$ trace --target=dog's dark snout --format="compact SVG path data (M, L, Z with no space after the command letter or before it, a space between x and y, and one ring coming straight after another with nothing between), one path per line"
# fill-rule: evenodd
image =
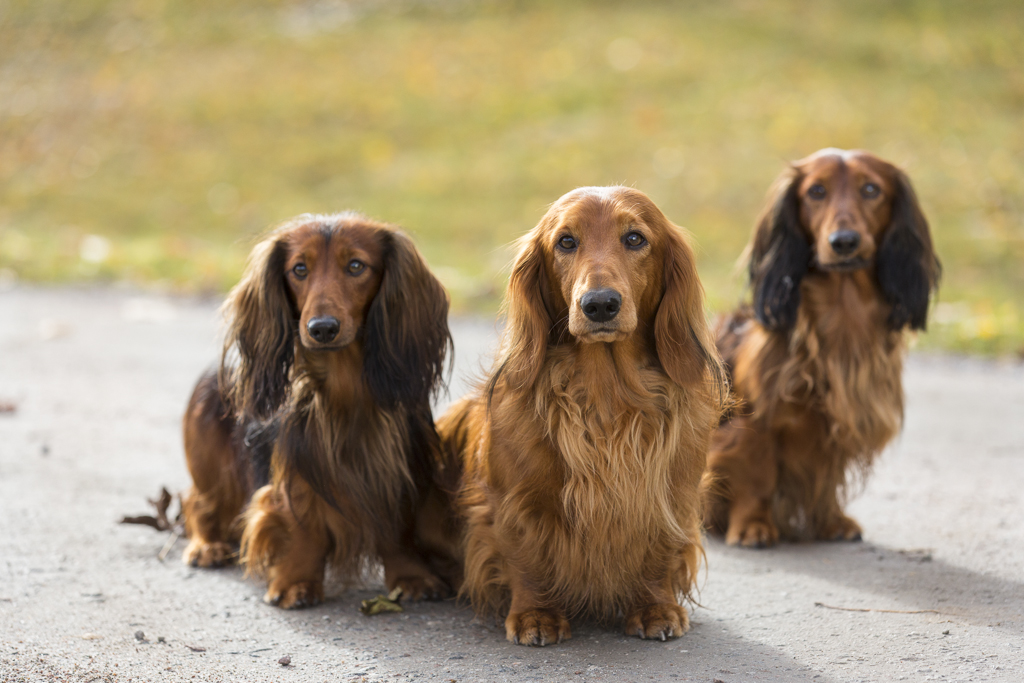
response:
M854 252L859 246L861 239L859 233L853 230L845 229L841 229L831 234L828 239L832 248L837 254L845 256Z
M581 308L588 319L595 322L605 322L614 318L620 310L622 301L621 296L616 290L606 289L593 290L584 294L580 301Z
M318 343L327 343L335 339L339 332L340 328L340 323L338 319L330 316L314 317L307 323L307 330L310 336Z

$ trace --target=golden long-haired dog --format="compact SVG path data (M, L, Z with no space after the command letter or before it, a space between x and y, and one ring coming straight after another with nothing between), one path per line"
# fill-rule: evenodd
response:
M506 294L507 321L497 366L481 390L456 404L437 424L449 456L460 460L464 475L458 505L463 521L464 582L462 589L479 612L506 613L507 639L520 644L543 645L570 638L568 617L625 618L626 633L662 640L684 634L689 618L679 599L690 596L702 556L700 484L712 430L718 422L725 391L724 376L706 319L693 253L682 234L643 193L626 187L580 188L563 196L521 241Z
M780 538L860 539L862 528L842 511L849 477L865 470L901 427L903 411L902 370L905 328L924 330L929 302L940 275L940 264L934 252L928 226L906 174L868 152L825 149L795 163L777 179L749 246L749 271L754 303L720 320L717 329L717 344L730 372L738 407L715 435L708 463L713 476L706 521L732 544L766 546Z
M314 604L322 599L325 567L328 563L351 579L366 561L381 560L389 589L399 585L410 598L441 595L447 588L429 567L429 550L424 539L436 517L424 509L432 499L432 473L440 449L428 399L441 383L445 358L451 344L447 323L448 297L407 236L396 229L352 213L301 216L281 226L254 248L244 275L225 303L228 325L220 371L202 376L190 401L184 421L186 458L194 483L183 508L189 541L183 560L199 566L219 565L231 557L234 542L241 540L241 561L270 581L265 601L287 608Z

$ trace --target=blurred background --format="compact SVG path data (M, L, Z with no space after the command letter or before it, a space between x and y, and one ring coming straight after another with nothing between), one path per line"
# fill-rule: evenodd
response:
M221 294L235 282L257 235L294 214L354 209L407 228L452 293L455 311L491 315L498 309L512 241L535 224L550 202L578 185L623 183L642 189L693 236L712 308L730 308L743 294L745 282L734 267L770 183L787 162L826 146L868 148L906 168L931 222L945 273L930 329L919 346L995 354L1024 353L1024 5L1019 0L614 2L434 0L430 1L0 0L0 290L16 282L103 282L173 292Z

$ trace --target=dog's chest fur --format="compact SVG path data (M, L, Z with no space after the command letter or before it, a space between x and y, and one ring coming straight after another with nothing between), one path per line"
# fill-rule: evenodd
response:
M822 414L828 423L829 436L834 445L856 457L874 455L899 431L903 412L903 397L901 380L903 345L901 333L889 330L885 322L888 311L878 294L874 280L866 270L851 274L827 274L807 278L803 287L803 299L796 322L788 341L788 359L780 369L778 385L783 401L800 403Z
M556 508L560 518L549 541L563 560L555 570L551 589L561 591L569 603L614 610L617 601L636 592L652 565L670 562L675 550L700 539L696 535L697 486L704 466L704 452L692 446L706 441L711 422L710 409L695 401L693 406L685 393L658 368L616 367L612 355L597 360L570 353L552 353L541 375L542 389L535 394L535 412L563 476Z
M362 379L360 364L347 362L343 358L329 363L322 368L309 363L300 366L295 384L296 402L294 412L303 425L305 454L297 457L318 458L322 466L317 469L323 478L322 484L356 506L351 512L358 514L370 524L393 519L402 501L414 487L408 461L409 441L408 424L399 415L381 408L373 400Z

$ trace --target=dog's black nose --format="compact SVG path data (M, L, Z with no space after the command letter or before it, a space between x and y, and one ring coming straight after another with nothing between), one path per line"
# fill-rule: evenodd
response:
M584 294L580 301L581 308L588 319L595 322L605 322L614 318L620 310L622 301L619 293L614 290L605 288L606 289L593 290Z
M831 234L828 239L833 250L840 255L848 255L854 252L858 248L861 239L859 233L853 230L845 229L841 229Z
M318 343L327 343L331 341L338 335L340 328L340 323L338 319L330 316L314 317L307 323L307 330L310 336Z

